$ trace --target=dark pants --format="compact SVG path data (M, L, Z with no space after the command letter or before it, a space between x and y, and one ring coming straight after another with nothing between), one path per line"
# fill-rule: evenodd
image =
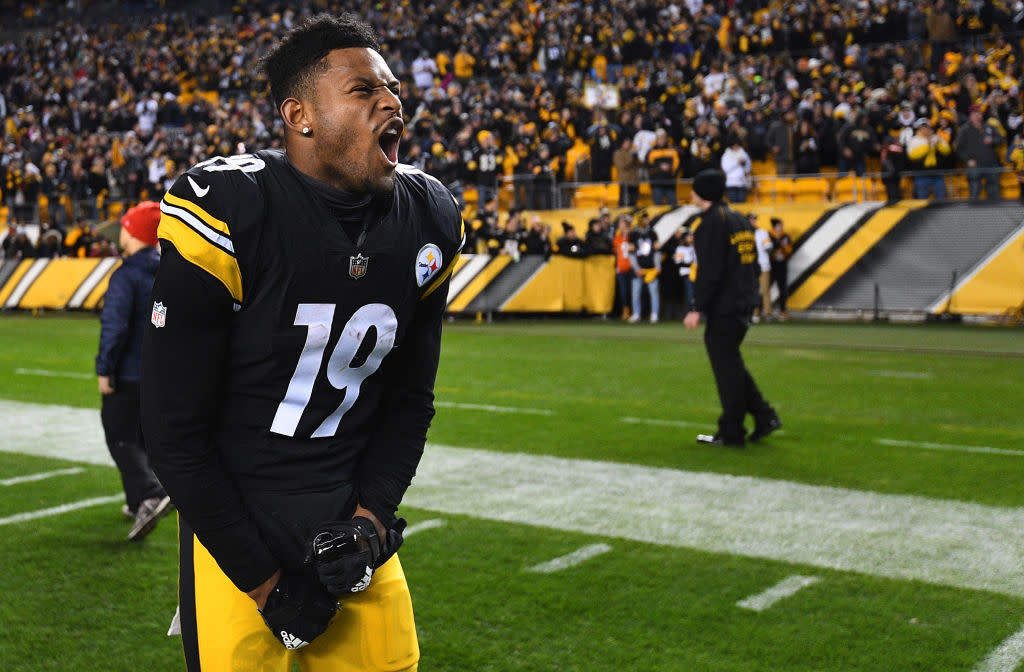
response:
M1000 177L1000 167L975 167L967 169L967 179L969 191L969 200L975 200L979 199L982 186L984 184L987 199L997 199L1001 196L999 187Z
M780 312L786 312L786 307L788 299L788 261L776 262L771 262L770 274L771 282L778 287L778 303Z
M101 418L109 451L120 473L127 503L132 512L137 510L139 503L145 499L164 496L164 490L150 467L142 438L140 422L139 382L117 381L115 393L102 396Z
M632 206L637 204L639 192L639 186L635 184L626 184L622 183L620 187L619 206Z
M726 443L743 443L746 437L744 420L747 413L753 414L756 422L767 422L773 412L772 407L764 400L758 387L746 368L739 348L750 325L749 316L709 315L703 336L723 411L718 421L719 435Z

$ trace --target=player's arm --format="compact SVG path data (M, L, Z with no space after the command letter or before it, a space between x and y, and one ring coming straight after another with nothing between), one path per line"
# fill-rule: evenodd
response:
M152 466L181 514L222 569L240 590L247 592L262 584L278 570L278 563L263 542L210 438L218 426L230 333L235 305L243 302L241 273L235 250L240 241L228 225L257 218L262 206L258 195L240 170L203 171L199 165L177 181L163 198L159 231L162 255L151 298L162 309L146 327L143 350L142 409L143 428Z
M266 547L244 507L236 486L225 470L210 438L216 425L229 335L233 300L223 284L182 257L174 245L164 239L160 266L153 289L152 300L166 310L161 328L149 323L144 338L141 404L143 429L151 465L180 513L223 570L241 591L250 591L261 585L278 570L278 563Z

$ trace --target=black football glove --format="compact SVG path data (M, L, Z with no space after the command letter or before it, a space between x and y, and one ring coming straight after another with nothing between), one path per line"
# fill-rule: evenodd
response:
M388 532L386 539L381 540L372 521L364 517L357 517L350 520L331 523L322 526L314 537L310 559L314 565L321 582L331 594L337 597L362 591L368 587L374 571L382 565L396 552L403 542L402 532L407 522L400 518Z
M269 595L260 613L268 627L287 649L298 649L306 646L326 630L331 619L340 608L338 602L324 591L322 587L312 580L302 576L293 576L283 573L273 591Z

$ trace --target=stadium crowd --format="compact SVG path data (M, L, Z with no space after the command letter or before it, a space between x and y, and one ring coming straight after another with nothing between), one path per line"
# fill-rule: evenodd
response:
M1024 179L1020 73L1024 2L1004 0L735 0L731 2L628 0L603 5L550 0L526 3L386 1L360 6L336 2L284 3L255 0L161 3L80 1L0 4L4 41L0 42L0 116L3 120L0 199L14 225L38 221L66 236L73 220L106 220L112 205L159 197L182 169L207 158L281 144L281 129L256 66L267 45L309 11L358 10L378 29L391 68L402 81L407 126L402 159L436 176L460 196L474 194L481 211L505 179L514 183L516 209L542 210L557 205L558 184L624 180L621 205L636 205L636 180L650 181L655 203L675 203L675 182L727 161L768 162L778 174L813 174L829 169L862 173L876 160L883 182L911 171L916 193L946 196L927 171L965 168L971 181L971 197L979 197L989 175L1010 166ZM749 168L730 184L732 200L743 200Z

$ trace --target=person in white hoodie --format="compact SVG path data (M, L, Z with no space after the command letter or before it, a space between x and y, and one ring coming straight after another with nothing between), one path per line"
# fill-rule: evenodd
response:
M750 157L743 147L743 143L739 136L733 134L728 141L728 146L721 157L721 168L726 177L726 194L729 202L734 204L745 202L751 181L751 161Z

